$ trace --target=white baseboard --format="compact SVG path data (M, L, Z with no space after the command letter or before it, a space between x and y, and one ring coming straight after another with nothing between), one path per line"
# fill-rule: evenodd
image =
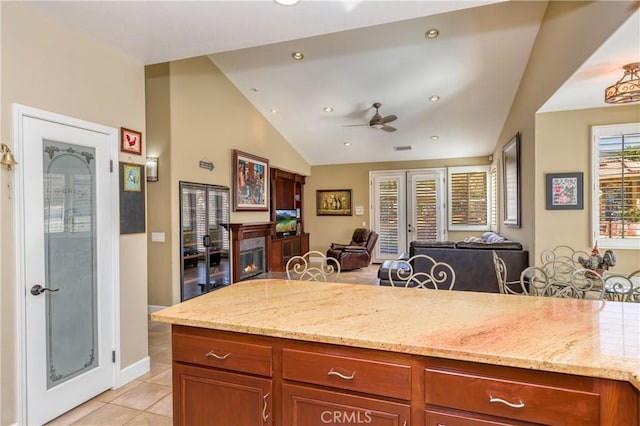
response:
M148 314L161 310L167 307L168 306L154 305L148 305Z
M120 371L117 387L120 387L134 380L150 371L150 358L148 356L126 367Z

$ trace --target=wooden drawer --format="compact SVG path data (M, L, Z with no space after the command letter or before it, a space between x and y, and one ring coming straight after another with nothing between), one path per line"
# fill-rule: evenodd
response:
M409 425L411 418L411 408L409 403L394 402L331 390L323 390L309 387L283 384L282 389L283 418L282 426L316 426L339 425L396 426Z
M260 345L202 336L174 333L172 337L173 360L200 365L272 377L272 346Z
M600 416L600 397L597 393L560 387L554 384L547 385L538 383L521 382L517 380L494 378L458 371L443 371L426 368L425 373L425 403L430 404L501 417L545 424L562 425L598 425Z
M340 355L331 355L313 352L288 349L283 349L283 379L292 380L343 389L407 400L411 399L411 366Z
M431 409L425 411L425 426L528 426L533 424L518 421L485 416L465 412L445 411Z

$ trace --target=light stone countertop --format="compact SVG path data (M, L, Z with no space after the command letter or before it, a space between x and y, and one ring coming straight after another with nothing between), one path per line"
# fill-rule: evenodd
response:
M640 304L454 291L443 291L350 284L305 282L274 279L244 281L151 314L151 320L212 329L437 357L627 381L640 391Z

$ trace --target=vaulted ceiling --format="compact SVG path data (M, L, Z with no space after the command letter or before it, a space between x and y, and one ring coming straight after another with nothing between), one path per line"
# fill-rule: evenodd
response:
M233 1L129 2L86 1L82 2L51 1L28 2L35 9L147 65L206 54L249 100L300 153L311 165L345 163L480 156L492 153L516 93L546 7L545 1L301 1L297 6L283 7L269 0L254 1L240 0ZM640 20L638 12L604 44L542 108L546 111L606 106L602 98L604 88L620 78L623 64L640 61ZM389 124L398 130L391 132L369 127L375 101L381 103L380 114L398 116ZM424 33L437 28L440 36L428 39ZM293 60L292 52L301 52L305 59ZM438 102L428 100L438 95Z

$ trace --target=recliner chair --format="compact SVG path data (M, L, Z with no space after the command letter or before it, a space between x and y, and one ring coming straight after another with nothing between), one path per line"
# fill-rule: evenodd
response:
M377 241L378 235L375 231L363 228L356 228L353 234L351 242L347 244L332 243L326 254L327 256L336 259L339 263L342 271L361 268L369 265L371 261L373 250Z

